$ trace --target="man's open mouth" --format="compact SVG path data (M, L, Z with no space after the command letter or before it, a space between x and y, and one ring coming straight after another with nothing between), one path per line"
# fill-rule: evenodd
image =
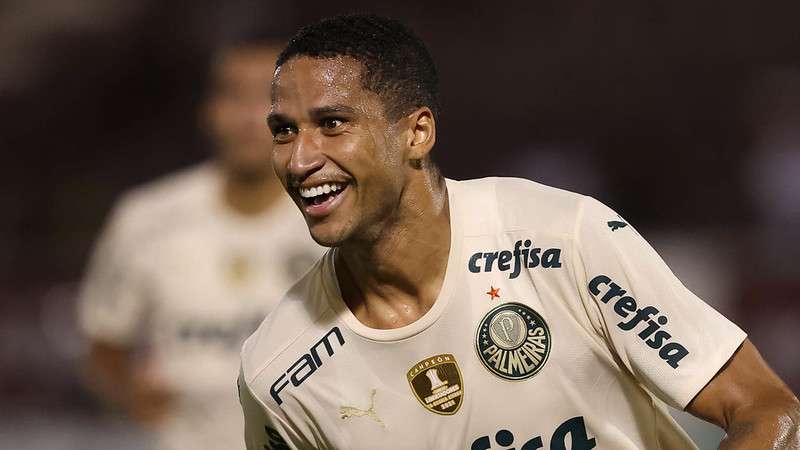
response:
M299 187L298 191L305 206L319 206L331 202L343 192L347 186L347 183L330 182L312 187Z

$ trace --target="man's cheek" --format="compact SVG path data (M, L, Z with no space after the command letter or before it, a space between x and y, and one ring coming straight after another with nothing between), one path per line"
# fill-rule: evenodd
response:
M279 150L273 148L272 155L272 164L274 172L283 183L286 186L286 169L287 163L285 156L281 154Z

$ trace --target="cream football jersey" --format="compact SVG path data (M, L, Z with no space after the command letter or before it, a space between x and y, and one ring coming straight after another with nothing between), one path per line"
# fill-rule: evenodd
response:
M451 245L445 278L435 305L418 321L398 329L370 329L359 322L342 301L335 274L333 249L288 294L243 346L239 396L245 415L247 449L464 449L573 450L692 449L696 447L655 398L683 409L725 363L744 340L746 334L686 289L633 227L613 211L594 199L519 179L491 178L467 181L447 181L451 212Z
M241 433L243 425L234 384L239 368L239 351L244 338L251 334L292 284L308 270L324 251L312 241L300 213L285 195L262 215L246 218L235 214L223 204L220 173L215 166L206 163L137 189L125 196L117 206L97 244L83 288L79 311L81 327L90 339L146 350L151 371L176 397L157 438L161 449L243 449Z

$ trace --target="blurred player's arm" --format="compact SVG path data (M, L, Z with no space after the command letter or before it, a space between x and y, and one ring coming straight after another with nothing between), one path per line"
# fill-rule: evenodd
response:
M129 377L130 365L130 351L122 347L97 341L89 342L88 355L85 362L85 371L88 381L88 387L102 400L116 409L125 409L129 390L124 388Z
M115 209L96 243L88 269L83 281L78 308L79 326L88 341L88 349L85 363L87 387L111 407L122 410L139 420L151 424L158 421L169 397L154 379L144 360L136 353L148 308L142 271L137 269L134 249L142 245L137 240L135 213L124 200Z
M96 340L90 343L89 355L86 362L87 376L91 390L112 408L122 410L136 420L146 425L156 425L162 421L172 398L171 392L164 387L141 360L136 357L132 348Z
M685 409L690 413L718 425L726 430L727 436L720 445L720 449L732 450L739 449L790 449L795 450L800 449L800 403L797 398L773 371L769 367L749 340L745 340L740 348L720 371L698 394Z

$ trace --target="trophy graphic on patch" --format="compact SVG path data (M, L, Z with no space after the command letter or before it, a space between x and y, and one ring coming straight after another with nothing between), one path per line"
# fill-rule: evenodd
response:
M437 371L434 367L425 372L426 376L427 376L431 383L431 389L434 393L441 387L446 386L447 382L440 379Z

